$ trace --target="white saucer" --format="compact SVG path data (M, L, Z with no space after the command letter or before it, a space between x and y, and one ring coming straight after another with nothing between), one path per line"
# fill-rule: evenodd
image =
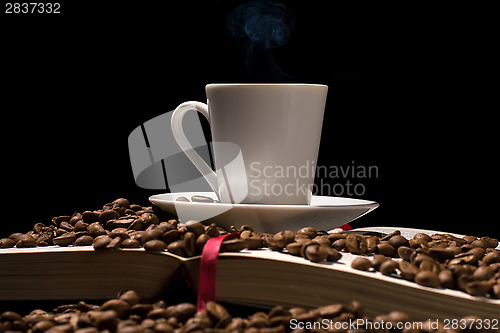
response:
M322 196L312 196L311 205L277 205L208 203L175 201L178 197L183 196L190 199L194 195L201 195L217 199L214 192L181 192L179 193L169 193L154 195L149 198L152 203L160 208L178 216L181 221L194 220L202 221L204 224L213 222L226 230L233 226L238 228L245 224L253 227L255 231L275 233L282 230L290 230L295 231L306 226L310 226L320 230L330 230L345 224L370 212L380 205L376 202L358 199Z

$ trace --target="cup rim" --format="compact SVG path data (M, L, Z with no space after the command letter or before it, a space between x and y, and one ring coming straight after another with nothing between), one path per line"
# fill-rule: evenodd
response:
M328 86L324 84L319 84L299 83L211 83L206 85L207 89L210 86L311 86L324 87L328 88Z

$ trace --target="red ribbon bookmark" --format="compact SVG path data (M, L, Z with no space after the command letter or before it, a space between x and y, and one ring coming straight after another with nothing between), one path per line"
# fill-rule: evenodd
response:
M198 297L197 304L197 312L204 312L206 307L207 302L216 300L216 283L217 261L218 256L222 242L227 238L238 238L239 232L229 234L210 238L204 246L203 248L200 262L199 275Z

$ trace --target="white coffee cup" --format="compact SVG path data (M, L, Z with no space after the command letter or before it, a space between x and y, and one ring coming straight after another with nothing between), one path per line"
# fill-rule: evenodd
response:
M327 85L307 84L208 84L206 88L207 104L199 102L185 102L178 106L172 116L171 124L174 137L181 148L206 179L221 201L227 203L279 204L288 205L309 205L310 201L320 140L324 111L328 89ZM209 120L213 144L213 153L217 172L213 171L195 151L187 140L182 128L182 116L189 110L197 110Z

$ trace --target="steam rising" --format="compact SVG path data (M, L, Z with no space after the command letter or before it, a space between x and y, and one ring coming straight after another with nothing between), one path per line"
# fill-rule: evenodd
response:
M249 74L260 80L279 81L285 81L293 78L289 75L281 71L274 60L271 49L283 46L288 40L294 28L295 18L292 12L279 2L273 1L250 1L239 6L229 13L226 18L226 27L229 32L237 41L242 50L246 69Z

